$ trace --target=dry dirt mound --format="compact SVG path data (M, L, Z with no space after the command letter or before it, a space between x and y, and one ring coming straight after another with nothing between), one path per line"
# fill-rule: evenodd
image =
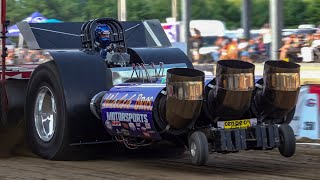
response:
M14 155L18 154L30 156L34 156L31 152L27 145L26 141L25 132L25 126L24 121L19 121L18 125L16 127L4 128L0 128L0 158L16 156Z
M296 140L296 142L301 143L320 143L320 139L314 139L304 138L300 138Z

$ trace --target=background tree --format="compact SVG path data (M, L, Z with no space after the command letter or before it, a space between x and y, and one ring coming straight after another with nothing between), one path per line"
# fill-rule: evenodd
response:
M89 19L100 17L110 17L117 18L117 0L7 0L8 18L11 22L13 24L25 18L35 11L38 11L48 18L55 18L64 21L85 21ZM241 6L242 0L192 0L192 15L191 19L212 19L224 21L228 29L234 29L241 28ZM285 28L296 28L298 24L303 24L307 23L319 25L320 23L320 14L317 12L320 11L320 5L319 0L283 0L284 4L283 11ZM161 22L165 22L166 18L171 16L171 0L127 0L127 19L130 20L153 19L160 19ZM252 28L260 28L264 24L269 22L269 6L270 0L252 0ZM178 3L178 11L181 15L180 8L181 4L179 0Z
M282 1L284 2L283 12L284 22L285 27L290 28L288 27L297 28L297 25L306 23L305 22L306 14L306 7L307 9L306 3L305 1L293 0L286 0Z

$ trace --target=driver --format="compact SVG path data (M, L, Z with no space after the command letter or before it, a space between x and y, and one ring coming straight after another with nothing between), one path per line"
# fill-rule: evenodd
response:
M101 24L97 26L95 30L95 41L99 43L100 51L100 56L105 59L107 54L107 48L111 43L110 37L111 31L110 27L104 24Z

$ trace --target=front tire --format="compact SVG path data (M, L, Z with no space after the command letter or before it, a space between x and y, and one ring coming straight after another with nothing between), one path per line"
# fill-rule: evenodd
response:
M56 65L53 61L51 61L38 66L33 73L27 88L27 95L25 107L25 115L27 131L27 138L33 152L43 158L54 160L64 160L72 158L68 148L69 144L68 137L68 125L66 113L66 108L63 88Z
M208 160L209 153L208 149L208 143L207 138L203 132L199 131L196 131L192 133L189 139L189 147L191 155L192 160L192 164L196 165L197 166L201 166L205 164Z
M284 124L279 126L279 133L280 143L279 148L278 148L281 155L285 157L290 157L293 155L294 155L296 148L296 141L293 129L287 124Z

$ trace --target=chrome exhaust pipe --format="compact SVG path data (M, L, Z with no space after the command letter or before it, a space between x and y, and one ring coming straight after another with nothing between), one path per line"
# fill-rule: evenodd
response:
M208 108L212 117L217 117L226 119L230 119L241 118L244 114L250 107L251 98L254 88L254 64L238 60L220 60L217 64L216 73L216 77L214 81L212 81L213 85L207 96L207 102Z
M291 62L277 61L266 61L264 66L264 70L263 79L262 87L256 88L256 92L254 96L254 108L260 117L262 116L268 119L280 119L287 115L295 106L297 102L299 94L300 88L300 65Z
M166 104L166 120L170 126L176 129L182 129L186 128L196 120L201 112L201 108L203 99L204 79L204 73L198 70L185 68L175 68L167 70L167 74L166 89L167 89Z

